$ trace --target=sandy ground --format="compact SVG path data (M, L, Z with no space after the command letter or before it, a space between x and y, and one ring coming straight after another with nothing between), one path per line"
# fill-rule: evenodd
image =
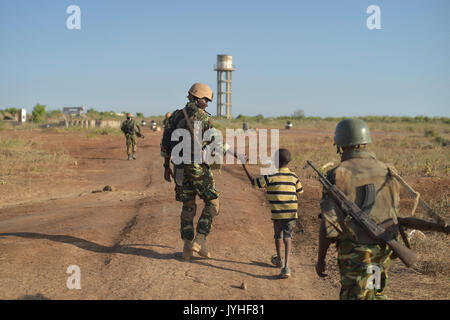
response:
M38 138L49 143L62 145L76 162L61 173L32 180L24 178L13 185L0 185L0 299L256 299L338 299L339 281L333 250L328 255L329 278L320 279L315 275L314 266L316 256L320 186L316 180L309 181L302 199L301 223L296 233L291 265L292 277L286 281L278 279L279 270L270 265L270 257L274 253L273 228L263 192L252 190L239 165L228 165L215 174L217 186L221 193L220 215L215 218L208 242L213 255L211 259L196 257L190 262L183 262L179 225L181 206L174 198L173 184L164 181L162 159L159 154L160 133L146 132L146 140L139 140L138 160L126 161L124 137L100 135L90 140L75 133L46 133L39 131L20 132L21 139ZM388 295L393 299L438 298L448 299L448 280L418 274L414 270L403 268L397 260L394 264ZM72 265L79 266L81 273L81 289L68 290L67 281L70 276L66 271ZM425 296L421 293L411 294L418 287L431 287ZM93 193L106 185L112 186L114 191ZM14 132L2 132L3 137L20 135ZM203 204L198 199L197 219ZM247 284L246 291L239 288L243 281ZM251 171L256 174L258 170L254 166Z

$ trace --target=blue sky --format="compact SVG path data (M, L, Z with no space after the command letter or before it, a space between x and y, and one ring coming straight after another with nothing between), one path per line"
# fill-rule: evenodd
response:
M213 69L217 54L231 54L237 69L233 75L233 114L276 116L290 114L301 108L307 116L322 116L405 115L450 116L450 0L385 0L233 1L197 0L193 1L51 0L32 1L16 0L0 0L0 109L11 107L24 107L30 110L38 101L49 109L83 105L104 111L108 110L142 112L146 115L159 115L184 105L187 90L196 81L208 83L216 93L216 74ZM67 7L73 3L81 8L81 30L66 29ZM369 30L366 26L368 5L378 5L381 9L381 30ZM215 116L217 104L215 99L207 110Z

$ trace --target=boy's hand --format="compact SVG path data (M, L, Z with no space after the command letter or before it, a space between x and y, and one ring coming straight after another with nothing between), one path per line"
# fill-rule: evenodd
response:
M325 260L318 260L315 268L318 276L324 278L322 277L326 277L329 275L324 273L326 269L326 265Z

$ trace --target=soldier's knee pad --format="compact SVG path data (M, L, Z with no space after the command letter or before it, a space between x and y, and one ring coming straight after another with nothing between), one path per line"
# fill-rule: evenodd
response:
M197 207L195 203L195 200L193 200L189 201L183 202L183 205L181 215L181 219L189 221L192 221L194 218L196 213L196 209Z
M218 215L219 213L219 199L212 199L214 200L209 200L205 202L205 205L204 212L209 214L213 217Z

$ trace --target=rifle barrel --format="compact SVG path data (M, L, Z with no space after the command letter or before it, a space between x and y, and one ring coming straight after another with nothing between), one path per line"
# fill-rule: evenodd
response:
M320 171L313 165L311 161L307 160L307 164L319 175L319 180L323 186L324 185L327 189L331 188L332 185Z

